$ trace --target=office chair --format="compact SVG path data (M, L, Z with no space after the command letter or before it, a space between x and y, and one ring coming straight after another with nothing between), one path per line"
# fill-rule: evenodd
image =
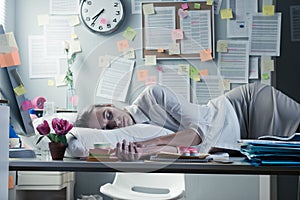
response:
M117 172L114 180L112 184L108 183L100 187L100 192L114 199L121 200L158 200L184 199L183 198L185 190L185 183L184 174L174 174L152 173L121 173Z

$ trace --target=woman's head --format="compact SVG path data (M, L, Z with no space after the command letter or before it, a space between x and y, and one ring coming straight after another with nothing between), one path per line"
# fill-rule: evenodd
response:
M111 129L120 128L132 125L134 124L134 121L129 113L125 111L115 107L111 104L98 104L90 106L81 113L78 116L75 123L75 126L80 127L92 128L103 129Z

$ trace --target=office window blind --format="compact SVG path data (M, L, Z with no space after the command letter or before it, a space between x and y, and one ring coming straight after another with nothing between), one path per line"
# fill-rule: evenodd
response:
M0 24L2 24L5 30L6 26L6 18L7 4L7 0L0 0Z

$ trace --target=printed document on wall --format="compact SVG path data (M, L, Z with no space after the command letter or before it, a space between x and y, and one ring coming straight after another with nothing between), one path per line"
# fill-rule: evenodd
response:
M190 9L189 14L190 15L185 18L180 18L180 28L183 30L184 34L184 38L181 42L181 53L184 54L195 53L199 53L200 50L204 50L208 49L212 50L211 25L211 11L209 10L191 10Z
M159 73L159 84L167 87L174 91L175 93L180 95L182 96L189 101L190 99L190 83L189 70L184 71L180 70L180 66L178 65L161 65L162 69ZM190 69L188 63L186 68L186 69Z
M240 40L224 40L223 43L227 43L228 45L227 52L219 52L218 55L219 59L218 60L218 65L220 72L221 76L225 79L229 79L231 83L248 83L249 65L249 45L248 41Z
M165 49L169 49L169 44L173 43L171 32L175 27L176 18L175 11L175 7L155 7L155 14L147 15L143 16L145 17L145 23L144 27L145 35L145 48L148 50L153 50L161 48Z
M259 13L252 16L251 15L250 28L249 38L250 44L250 55L255 55L276 56L280 56L280 50L281 22L281 13L277 13L276 12L274 16L266 16L261 13Z
M122 58L119 57L111 61L110 66L104 69L101 75L100 74L100 79L97 87L97 91L96 96L101 97L113 100L125 102L129 86L132 79L133 70L135 62L134 60L129 60Z
M227 20L227 37L230 38L235 38L248 37L249 31L249 26L250 16L257 13L258 5L257 6L257 1L249 0L227 0L227 8L231 8L233 13L234 13L234 18L232 19Z

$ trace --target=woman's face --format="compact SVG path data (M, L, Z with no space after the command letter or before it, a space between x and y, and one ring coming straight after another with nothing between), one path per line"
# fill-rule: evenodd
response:
M111 129L120 128L132 125L134 124L134 122L131 116L126 111L119 109L115 107L107 106L103 106L105 107L97 107L93 109L92 115L90 119L89 126L90 128L105 129Z

